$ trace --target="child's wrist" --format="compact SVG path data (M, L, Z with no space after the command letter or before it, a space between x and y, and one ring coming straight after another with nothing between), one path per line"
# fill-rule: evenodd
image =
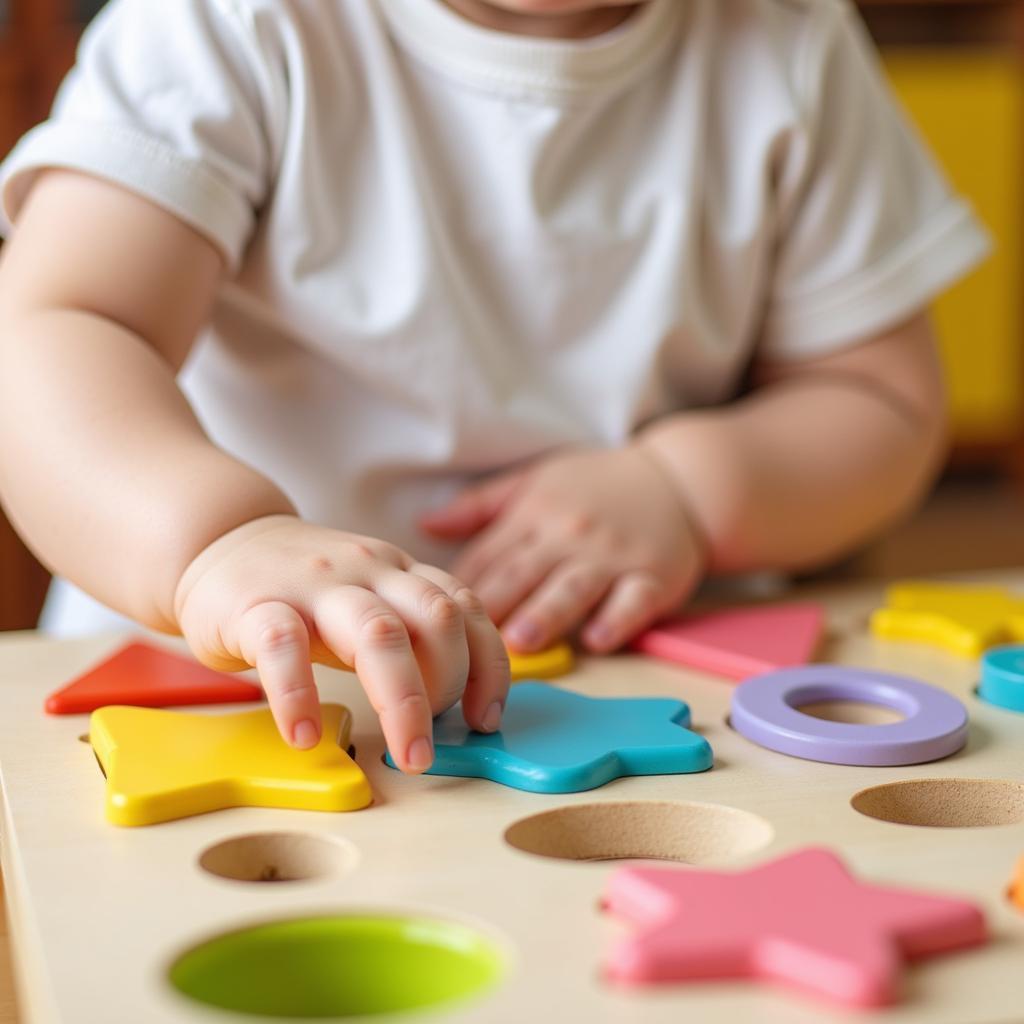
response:
M219 560L225 553L249 542L256 537L279 528L284 525L298 521L298 512L281 510L260 515L255 518L245 520L216 534L213 539L203 545L186 565L179 578L173 596L174 621L176 625L180 624L182 610L193 587L209 566Z
M680 513L687 525L695 553L700 565L700 576L706 572L711 561L711 540L696 504L692 498L685 483L679 479L679 475L660 450L659 445L651 442L645 434L641 434L632 441L629 447L639 457L660 477L674 498Z

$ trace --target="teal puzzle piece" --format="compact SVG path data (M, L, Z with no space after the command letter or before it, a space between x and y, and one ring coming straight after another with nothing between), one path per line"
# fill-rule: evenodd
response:
M689 730L690 711L683 701L653 698L607 699L592 698L536 681L516 684L510 692L500 732L489 734L474 732L465 724L460 708L453 708L435 720L434 735L436 758L427 774L487 779L514 788L539 793L568 793L594 789L622 776L694 773L710 769L714 753L706 739ZM386 763L395 767L389 755Z
M993 705L1018 712L1024 712L1024 645L1013 645L993 648L986 652L981 661L981 678L977 694L981 699Z

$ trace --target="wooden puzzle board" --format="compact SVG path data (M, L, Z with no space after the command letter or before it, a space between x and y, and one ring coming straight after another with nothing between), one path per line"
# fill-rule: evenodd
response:
M215 934L267 920L348 911L419 911L476 925L508 951L508 969L500 986L472 1003L415 1017L460 1022L546 1021L800 1024L871 1019L879 1024L990 1024L1024 1020L1024 917L1004 897L1014 864L1024 852L1024 824L968 828L927 828L879 821L853 811L849 798L864 788L901 779L1021 780L1024 774L1024 717L981 704L973 696L978 666L936 650L876 642L866 634L867 615L881 600L880 586L795 594L826 602L829 634L819 658L910 674L946 687L966 702L971 716L971 737L964 751L940 763L900 768L854 768L797 760L756 747L731 730L726 721L732 683L637 656L585 661L559 684L596 696L666 696L687 700L696 726L715 748L716 767L703 775L624 779L592 792L569 795L532 795L477 780L404 777L381 764L382 744L366 700L350 675L318 672L324 699L344 702L354 711L356 756L377 794L374 807L350 814L238 809L140 829L118 829L103 821L103 780L90 747L78 740L87 728L85 717L50 718L41 713L44 696L116 647L121 637L56 643L25 633L0 642L0 779L3 791L2 856L22 1011L27 1021L124 1024L245 1020L192 1003L168 986L166 968L178 953ZM769 844L730 860L729 812L706 812L706 833L687 840L711 856L704 866L743 867L806 845L830 845L864 881L918 887L973 898L985 908L994 937L989 946L920 963L907 969L904 1003L878 1013L848 1012L785 990L744 983L705 983L623 991L609 988L600 977L599 964L624 927L601 914L597 903L614 864L559 861L513 849L502 837L510 825L532 814L580 805L637 801L697 802L742 809L767 820L773 833ZM348 869L332 879L278 884L234 882L209 875L196 863L203 850L226 838L279 830L332 838L347 853ZM971 577L1024 587L1024 572ZM643 828L645 808L634 808L618 831ZM956 814L964 797L952 784L941 802Z

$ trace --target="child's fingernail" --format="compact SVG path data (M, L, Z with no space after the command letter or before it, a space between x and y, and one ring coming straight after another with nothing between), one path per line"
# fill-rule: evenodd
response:
M503 709L500 702L494 702L489 706L484 715L482 721L483 729L488 732L494 732L498 730L501 724L502 713Z
M420 737L412 742L408 749L407 760L408 765L413 771L422 772L429 768L433 762L434 756L433 746L430 740L424 737Z
M314 748L319 742L320 738L319 730L313 721L307 719L299 722L293 727L293 745L302 750Z
M595 626L586 631L586 639L588 643L596 647L603 647L608 645L611 639L611 632L607 627L601 626Z
M512 623L505 631L506 640L512 647L531 647L538 643L540 638L540 630L536 625L526 619Z

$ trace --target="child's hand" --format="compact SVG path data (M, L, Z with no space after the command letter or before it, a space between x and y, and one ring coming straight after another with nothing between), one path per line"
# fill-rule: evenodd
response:
M296 747L309 748L319 741L321 724L318 698L310 661L354 668L380 718L387 745L397 765L405 771L424 771L433 762L432 717L450 707L462 696L467 724L487 733L498 729L509 684L508 660L502 640L477 599L462 583L440 570L416 563L399 549L381 541L307 524L292 516L281 515L255 520L221 537L199 555L182 576L174 601L178 624L198 659L220 670L256 667L281 734Z
M473 537L452 570L474 589L514 650L540 650L583 623L581 638L590 650L604 653L615 649L682 601L698 582L704 563L701 544L669 478L651 454L634 445L620 450L561 454L464 492L446 507L426 517L420 525L433 536L455 540Z

